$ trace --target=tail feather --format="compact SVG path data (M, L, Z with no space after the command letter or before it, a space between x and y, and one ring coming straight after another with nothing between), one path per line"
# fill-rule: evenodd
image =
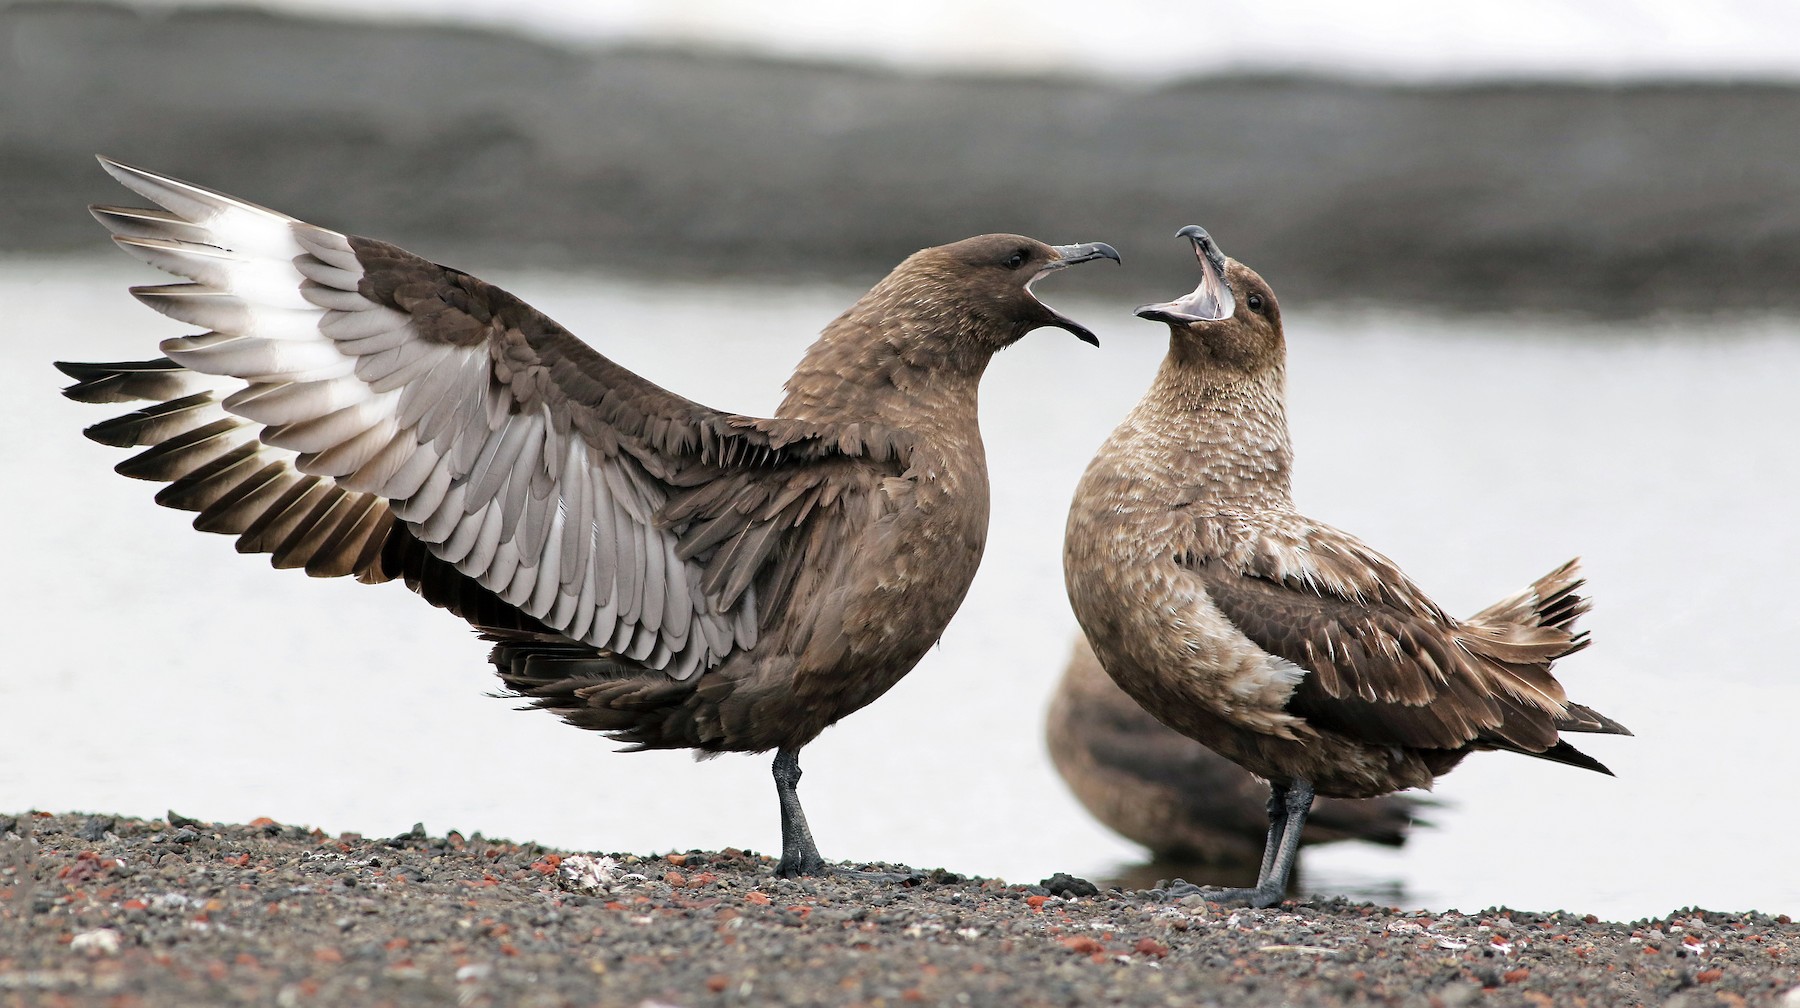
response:
M1610 776L1615 776L1611 770L1603 764L1575 748L1567 742L1559 740L1557 744L1546 750L1539 752L1530 752L1525 754L1539 758L1601 773Z
M1579 558L1574 558L1540 578L1527 588L1482 610L1466 621L1473 624L1506 625L1562 631L1571 637L1570 653L1586 645L1586 633L1574 630L1575 621L1591 609L1591 601L1578 592L1586 581L1579 573Z
M1579 592L1586 580L1580 576L1577 557L1540 578L1528 588L1481 611L1465 622L1473 643L1490 656L1512 663L1508 671L1561 694L1561 686L1551 677L1550 663L1586 648L1590 642L1587 632L1575 630L1576 621L1591 609L1591 601ZM1557 731L1632 735L1626 727L1589 707L1563 699L1563 714L1552 723ZM1503 744L1499 746L1530 755L1611 775L1611 770L1560 739L1555 745L1541 751Z
M644 666L588 644L571 640L553 632L482 626L480 638L495 643L489 659L509 689L518 695L542 699L573 694L576 689L599 680L646 672Z
M1569 715L1566 720L1558 721L1556 725L1558 730L1586 733L1616 734L1629 736L1634 734L1620 723L1584 705L1569 702L1564 705Z
M695 706L695 682L671 679L667 674L610 651L567 639L553 632L481 627L481 638L495 643L489 658L506 687L505 696L526 700L525 709L547 710L575 727L604 732L614 741L627 743L626 751L678 747L717 751L725 739L715 714L701 717Z

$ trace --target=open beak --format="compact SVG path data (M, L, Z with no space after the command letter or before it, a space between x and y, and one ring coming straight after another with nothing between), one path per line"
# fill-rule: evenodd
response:
M1096 242L1084 244L1053 246L1051 250L1057 254L1026 283L1026 289L1035 299L1036 295L1031 289L1036 282L1049 274L1076 264L1102 258L1120 262L1120 255L1109 244ZM1066 329L1083 341L1095 346L1100 345L1097 336L1090 330L1045 305L1052 318L1047 324Z
M1210 235L1198 225L1189 225L1177 232L1177 236L1191 240L1202 271L1201 281L1194 291L1184 297L1169 302L1140 306L1134 313L1137 317L1174 324L1185 324L1200 321L1216 321L1231 317L1235 311L1235 299L1226 276L1226 258Z

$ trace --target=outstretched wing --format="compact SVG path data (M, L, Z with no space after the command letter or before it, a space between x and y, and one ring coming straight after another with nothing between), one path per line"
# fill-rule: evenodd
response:
M378 556L396 520L440 562L556 632L684 679L758 639L756 578L781 541L828 493L812 464L866 450L887 462L904 449L894 436L845 439L835 432L724 414L667 392L609 360L510 293L382 242L333 232L207 189L102 159L114 178L166 209L93 208L124 250L190 282L132 290L147 305L208 332L162 342L167 360L130 365L65 365L80 381L68 394L91 401L166 397L170 400L95 428L96 440L153 446L120 469L170 483L158 502L201 512L196 527L240 535L239 550L273 553L276 564L376 581L397 575ZM716 479L733 493L705 492Z
M1564 691L1549 673L1550 661L1571 649L1571 634L1557 629L1516 627L1503 642L1449 618L1385 558L1344 533L1314 525L1307 531L1304 566L1259 554L1241 567L1214 560L1192 566L1220 612L1260 647L1307 670L1286 707L1315 726L1383 745L1452 749L1476 742L1538 753L1556 744L1558 722L1568 718Z

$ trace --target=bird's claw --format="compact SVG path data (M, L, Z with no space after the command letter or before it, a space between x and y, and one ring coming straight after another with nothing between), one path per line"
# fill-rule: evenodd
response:
M1198 895L1208 902L1224 905L1243 904L1260 909L1276 905L1283 900L1286 894L1271 887L1245 888L1208 887L1198 886L1178 878L1170 882L1159 882L1157 887L1149 891L1161 899L1179 900Z
M830 866L826 871L835 876L856 880L897 884L908 887L915 886L925 881L925 874L916 871L892 872Z
M825 863L822 859L789 861L785 859L776 865L775 877L789 879L827 875L852 880L913 886L925 881L925 874L916 871L892 872L849 868Z

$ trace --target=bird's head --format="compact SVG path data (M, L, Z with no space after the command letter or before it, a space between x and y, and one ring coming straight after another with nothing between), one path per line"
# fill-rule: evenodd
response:
M1166 323L1171 331L1172 351L1182 357L1217 368L1250 375L1280 364L1286 352L1279 308L1271 288L1255 271L1225 256L1210 235L1200 226L1188 225L1176 234L1190 242L1201 270L1201 280L1193 292L1172 301L1141 306L1134 313L1139 317Z
M920 251L907 259L894 275L907 281L908 290L928 303L938 303L968 319L967 333L998 351L1036 328L1048 326L1065 329L1089 344L1098 345L1098 339L1089 329L1046 305L1034 292L1034 285L1046 276L1073 265L1104 258L1119 262L1119 255L1109 244L1095 243L1055 246L1021 235L988 234Z

